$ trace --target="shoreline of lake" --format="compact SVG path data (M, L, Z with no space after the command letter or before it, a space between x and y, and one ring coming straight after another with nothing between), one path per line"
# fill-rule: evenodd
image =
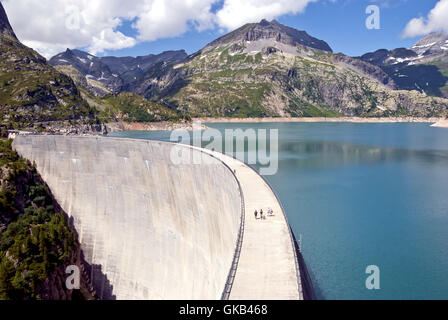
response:
M444 128L448 128L448 119L443 119L438 122L433 124L432 127Z
M193 122L175 122L163 121L161 122L123 122L107 123L106 125L108 133L130 131L165 131L182 130L193 131ZM204 129L208 129L203 125L199 128Z
M199 128L203 130L208 128L204 123L293 123L428 123L435 127L448 127L448 119L438 118L399 117L377 118L346 117L328 118L319 117L311 118L307 118L303 117L299 118L282 117L252 118L211 118L206 117L202 118L195 118L190 122L171 122L167 121L159 122L123 122L107 123L106 125L109 133L115 132L132 131L163 131L184 130L191 131L198 128L194 123L201 123Z
M198 121L204 123L274 123L278 122L293 123L319 123L323 122L336 123L344 122L353 123L435 123L433 124L444 123L448 127L448 120L441 118L430 118L408 117L399 117L377 118L348 117L339 117L333 118L315 117L311 118L303 117L298 118L280 117L273 118L269 117L267 118L194 118L193 121Z

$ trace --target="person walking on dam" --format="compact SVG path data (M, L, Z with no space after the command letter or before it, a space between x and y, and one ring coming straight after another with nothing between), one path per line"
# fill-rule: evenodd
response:
M255 219L258 219L258 214L257 210L255 210L254 215L255 215Z
M263 219L263 211L261 208L260 213L260 217L262 221Z

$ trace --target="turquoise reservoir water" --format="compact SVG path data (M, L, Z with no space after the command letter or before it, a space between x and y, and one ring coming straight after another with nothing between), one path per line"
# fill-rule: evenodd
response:
M322 299L448 299L448 129L430 127L426 124L360 124L338 123L265 123L261 124L210 124L215 129L236 128L279 129L279 169L276 175L267 177L281 199L295 234L303 236L303 251L318 297ZM377 265L380 269L380 290L372 291L366 289L365 284L366 277L365 270L368 265ZM169 132L126 132L113 135L124 137L169 140Z

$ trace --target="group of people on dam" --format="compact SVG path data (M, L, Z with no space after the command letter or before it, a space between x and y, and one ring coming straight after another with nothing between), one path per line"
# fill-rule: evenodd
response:
M264 214L263 209L262 210L261 208L259 213L256 209L254 213L255 216L255 219L259 219L264 220L266 219L266 215ZM273 215L273 210L270 208L268 208L267 213L268 216L273 216L274 214ZM258 218L258 214L260 214L260 218Z

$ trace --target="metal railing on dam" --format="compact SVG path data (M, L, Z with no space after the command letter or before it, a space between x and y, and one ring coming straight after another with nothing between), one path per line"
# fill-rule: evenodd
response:
M240 192L241 202L241 215L240 226L234 255L232 263L223 292L221 296L221 300L229 300L235 277L237 270L240 257L241 251L244 235L245 211L244 193L243 193L240 182L237 177L234 170L233 170L221 159L208 152L204 152L204 150L198 148L194 148L197 150L206 155L215 159L223 164L232 174L238 186ZM174 142L170 142L166 141L145 139L147 141L153 141L159 143L167 143L183 147L191 147L191 146ZM120 139L127 139L125 138L117 138ZM134 140L133 138L128 140Z
M222 162L232 173L238 185L240 191L241 197L241 217L240 228L239 232L236 246L233 260L222 296L221 297L222 300L229 300L235 277L237 271L238 265L240 258L242 245L244 236L245 212L245 207L244 194L242 190L240 182L237 177L234 170L233 170L223 161L210 154L200 151Z
M234 170L233 170L222 160L214 156L213 154L205 152L201 149L197 149L203 154L205 154L219 161L231 172L234 177L240 191L241 199L241 219L239 232L234 255L231 267L227 279L226 284L221 297L221 300L229 300L235 277L237 270L240 257L241 251L244 235L245 211L245 207L244 196L241 186L240 182L237 177ZM177 145L186 146L181 144L175 143Z
M202 149L208 153L216 156L226 163L236 174L244 194L246 209L246 219L249 223L244 231L244 241L241 247L241 254L234 272L234 288L228 292L226 298L233 300L248 299L303 299L298 259L296 254L294 242L289 225L280 202L270 185L252 168L242 162L223 153L212 150ZM268 209L271 205L276 213L281 212L281 215L269 215L262 218L250 218L248 210L258 208ZM264 238L269 239L267 243Z
M312 283L311 277L307 268L303 254L295 236L293 232L290 224L287 217L286 212L280 199L278 195L272 186L266 178L262 175L260 175L264 182L268 185L272 192L275 196L282 210L286 223L287 223L292 245L295 248L294 253L294 258L296 269L298 285L299 289L300 299L305 300L315 300L316 298L315 292ZM257 172L255 168L249 165L248 165L251 169Z
M290 238L292 247L294 248L294 259L297 281L299 292L299 296L302 301L304 298L302 283L301 270L299 263L298 252L301 250L298 250L299 247L290 225L283 206L277 194L271 185L268 181L263 175L259 175L270 189L274 195L277 201L281 208L283 216L285 220L288 227L288 231ZM255 168L250 165L247 166L258 174Z
M253 170L255 173L261 177L274 195L277 201L280 206L285 220L287 225L292 247L294 248L294 259L296 271L297 279L297 283L299 290L299 296L301 300L315 300L316 298L315 292L312 283L311 277L308 270L303 254L295 236L293 232L290 224L287 217L286 212L278 195L268 180L264 176L259 174L253 166L246 164L246 166ZM222 153L224 156L230 156L226 154Z
M303 254L295 236L293 232L290 224L287 217L286 212L278 195L272 186L269 182L264 176L259 174L255 168L252 165L244 164L253 171L260 177L261 177L266 184L274 195L281 209L283 216L288 227L288 231L292 247L294 248L294 259L296 274L297 284L299 291L299 298L302 300L315 300L316 298L315 292L312 283L311 277L308 270ZM229 299L231 287L227 292L226 296L223 295L223 299ZM222 152L218 152L223 156L230 157L230 156ZM236 265L234 272L232 272L234 278L236 271L237 267ZM236 254L239 256L240 252L236 250ZM242 185L238 182L240 189ZM222 162L227 166L224 161ZM236 177L237 181L239 179ZM211 152L210 154L213 156Z

